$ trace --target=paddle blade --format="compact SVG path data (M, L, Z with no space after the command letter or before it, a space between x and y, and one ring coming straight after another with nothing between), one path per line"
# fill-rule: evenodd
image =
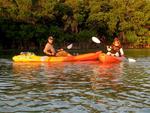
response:
M67 46L67 49L71 49L73 45L74 44L71 44Z
M92 37L92 41L96 43L101 43L99 39L96 37Z
M134 59L128 58L128 61L131 62L136 62L136 60Z

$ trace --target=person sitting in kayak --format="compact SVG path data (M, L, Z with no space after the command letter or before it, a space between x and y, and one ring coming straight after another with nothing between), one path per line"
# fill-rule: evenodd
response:
M54 38L51 36L49 36L48 39L48 41L46 45L45 46L44 50L43 51L46 55L51 56L62 56L60 57L65 56L71 56L71 54L70 54L62 49L62 48L58 50L57 49L57 54L53 46L53 42Z
M53 56L56 54L55 50L53 46L53 38L54 37L50 36L48 37L48 41L45 46L43 51L46 55Z
M107 51L108 49L107 55L115 56L119 57L124 56L124 54L122 46L118 38L116 37L113 42L111 46L107 46Z

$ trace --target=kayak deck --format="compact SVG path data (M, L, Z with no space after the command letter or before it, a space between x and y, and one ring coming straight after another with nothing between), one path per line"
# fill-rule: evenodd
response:
M65 62L80 61L87 61L94 60L98 60L98 56L100 55L101 51L97 51L99 52L91 53L83 54L75 56L60 57L42 56L38 56L33 54L27 55L22 54L14 56L12 59L14 60L12 61L19 62Z

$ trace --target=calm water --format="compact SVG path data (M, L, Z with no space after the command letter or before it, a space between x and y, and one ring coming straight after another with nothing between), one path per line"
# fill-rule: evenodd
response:
M104 65L99 63L98 61L92 62L85 62L63 63L16 63L11 61L11 59L7 59L1 58L0 61L0 112L3 113L24 113L28 112L32 113L36 113L40 112L45 113L150 113L150 50L127 50L126 53L128 57L134 58L138 61L134 63L124 62L117 64Z

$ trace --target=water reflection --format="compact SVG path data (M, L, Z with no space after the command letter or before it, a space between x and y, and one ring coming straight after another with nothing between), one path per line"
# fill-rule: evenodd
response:
M95 71L94 69L94 74L91 78L92 86L92 88L97 90L98 89L113 88L111 87L116 88L118 84L119 86L121 83L121 79L123 72L123 63L118 63L116 64L99 64L98 68Z
M67 63L68 62L62 63L33 63L27 62L29 63L17 62L13 62L13 76L19 78L17 77L22 78L19 80L26 79L30 79L28 80L35 79L39 79L40 77L41 81L43 81L45 77L45 80L50 83L52 82L50 81L54 81L55 83L61 81L70 81L74 80L74 82L78 80L80 78L81 81L84 81L86 79L85 76L90 76L90 73L92 73L92 71L90 71L92 67L92 64L98 63L96 62L85 62ZM82 74L84 74L85 75L81 77Z

